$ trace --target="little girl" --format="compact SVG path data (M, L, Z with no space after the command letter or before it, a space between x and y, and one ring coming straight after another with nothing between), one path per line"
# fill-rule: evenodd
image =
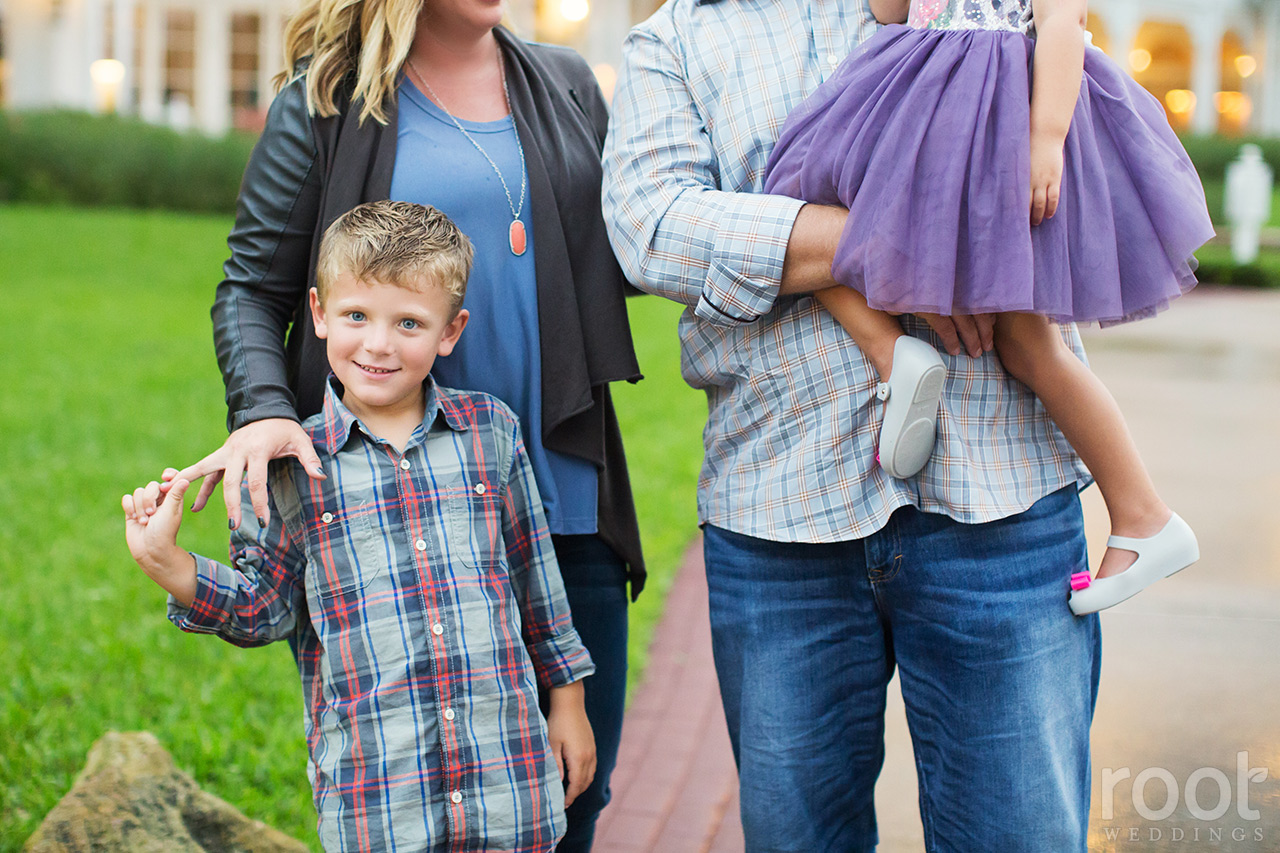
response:
M1160 500L1110 393L1065 344L1055 323L1092 322L1108 325L1152 315L1195 285L1193 252L1213 235L1199 179L1157 101L1099 51L1084 45L1085 0L871 0L871 10L885 27L863 45L789 117L767 167L766 191L850 209L832 272L843 286L821 293L821 301L858 343L882 378L877 394L886 402L877 458L890 476L909 477L921 470L932 451L946 367L934 346L906 335L889 312L974 316L993 325L993 346L1007 372L1030 387L1094 476L1110 513L1113 534L1094 581L1084 571L1072 577L1071 610L1080 615L1109 607L1199 559L1193 531Z

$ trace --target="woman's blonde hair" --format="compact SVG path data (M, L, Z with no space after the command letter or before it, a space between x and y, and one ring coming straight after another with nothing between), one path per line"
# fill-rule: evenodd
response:
M361 98L360 123L371 117L383 125L389 121L384 107L395 94L399 74L412 45L423 0L306 0L298 12L290 18L285 31L285 70L275 80L278 89L300 72L300 61L310 56L310 62L306 69L308 110L312 115L332 116L337 114L336 100L339 84L354 71L357 80L351 95L353 104Z

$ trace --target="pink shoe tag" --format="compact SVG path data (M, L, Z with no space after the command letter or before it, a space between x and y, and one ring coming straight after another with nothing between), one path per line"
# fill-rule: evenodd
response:
M1087 588L1091 585L1092 580L1089 572L1085 571L1072 574L1070 580L1071 590L1081 590Z

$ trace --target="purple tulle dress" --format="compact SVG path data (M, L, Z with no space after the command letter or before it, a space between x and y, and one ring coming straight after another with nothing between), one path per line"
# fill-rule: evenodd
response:
M1056 216L1033 228L1029 221L1030 83L1034 42L1029 0L912 0L909 24L886 26L864 44L789 117L767 167L765 191L848 208L851 212L832 267L837 280L862 292L872 307L890 311L959 314L1014 311L1041 314L1058 321L1119 323L1156 313L1195 284L1193 253L1214 234L1199 177L1156 100L1096 48L1086 48L1083 83L1065 147L1061 199Z

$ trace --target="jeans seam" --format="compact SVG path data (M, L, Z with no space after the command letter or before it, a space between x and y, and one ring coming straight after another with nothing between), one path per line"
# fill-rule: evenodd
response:
M918 779L920 814L926 853L933 853L937 850L935 834L932 817L932 806L926 774L926 769L918 754L915 759Z

